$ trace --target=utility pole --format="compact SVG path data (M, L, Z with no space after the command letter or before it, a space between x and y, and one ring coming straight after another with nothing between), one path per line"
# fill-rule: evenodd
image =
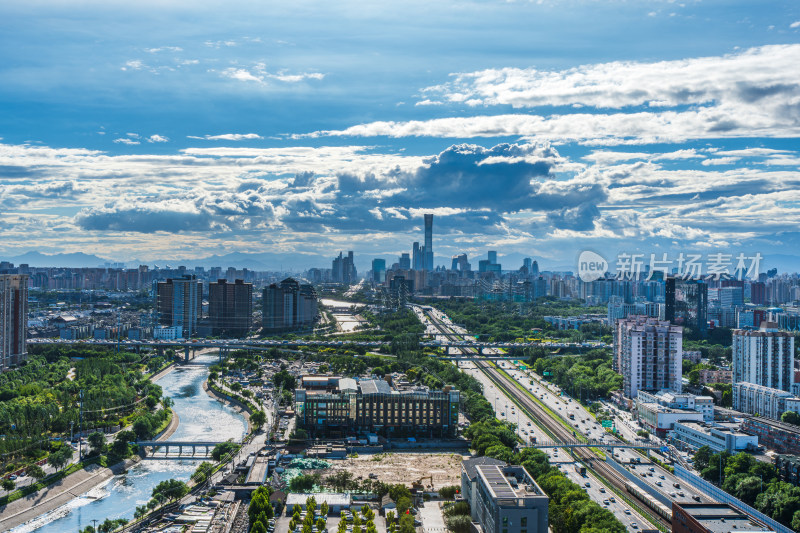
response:
M82 460L82 432L83 412L82 407L83 409L83 388L79 392L79 440L79 461Z

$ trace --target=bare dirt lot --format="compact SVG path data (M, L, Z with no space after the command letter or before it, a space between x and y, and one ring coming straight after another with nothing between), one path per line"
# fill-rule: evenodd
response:
M466 457L458 453L394 453L388 452L376 454L363 454L358 457L332 461L332 467L326 471L326 476L340 470L345 470L351 472L355 478L362 477L366 479L372 473L376 474L380 481L393 484L402 483L409 485L425 476L432 476L434 489L438 489L445 486L460 484L461 460ZM422 482L427 488L430 484L430 479L426 479Z

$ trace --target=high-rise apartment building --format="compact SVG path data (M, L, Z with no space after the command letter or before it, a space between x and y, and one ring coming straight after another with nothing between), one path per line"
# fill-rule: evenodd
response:
M277 284L273 283L263 290L263 326L266 331L271 332L286 331L310 327L316 321L318 314L318 304L317 295L312 285L306 284L301 284L293 278L287 278Z
M424 270L429 271L434 270L434 255L432 243L433 223L433 214L424 214L425 229L424 246Z
M195 275L186 275L180 278L171 278L157 283L156 292L156 310L158 323L163 326L181 328L180 336L186 338L196 333L198 320L202 312L202 281L198 280Z
M764 305L767 303L766 294L766 286L764 282L758 281L760 282L752 282L750 285L750 300L752 304L759 305Z
M634 315L617 321L615 325L614 346L615 366L623 376L623 392L627 398L637 398L639 390L654 391L664 390L681 392L682 363L682 328L652 317Z
M764 322L758 331L740 330L734 330L732 341L733 383L750 383L784 391L789 391L794 379L793 373L794 365L794 337L789 332L779 331L777 324Z
M28 275L20 274L0 274L0 371L5 371L23 362L27 356L26 343L27 332L28 294Z
M225 279L220 279L216 282L210 282L208 298L209 306L209 317L213 334L241 337L247 335L251 328L253 309L253 283L246 283L240 279L236 279L234 283L230 283Z

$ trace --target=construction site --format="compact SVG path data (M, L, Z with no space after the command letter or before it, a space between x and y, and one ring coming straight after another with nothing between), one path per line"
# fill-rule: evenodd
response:
M435 490L445 486L460 485L461 460L468 457L457 453L410 453L390 453L364 454L340 460L333 461L330 470L326 470L326 476L341 470L350 472L355 478L365 479L370 478L392 484L402 483L411 488L418 488L426 490Z

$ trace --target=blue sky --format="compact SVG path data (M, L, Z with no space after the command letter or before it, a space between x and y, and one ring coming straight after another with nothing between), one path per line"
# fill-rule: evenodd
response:
M35 249L48 253L81 251L119 260L181 260L235 252L295 254L313 265L345 248L365 257L395 257L420 238L421 213L435 212L437 264L460 251L479 258L488 249L536 257L544 265L570 265L580 249L657 253L687 250L795 254L800 207L800 68L800 6L795 2L642 1L438 2L145 2L47 1L3 2L0 14L0 255L11 256Z

